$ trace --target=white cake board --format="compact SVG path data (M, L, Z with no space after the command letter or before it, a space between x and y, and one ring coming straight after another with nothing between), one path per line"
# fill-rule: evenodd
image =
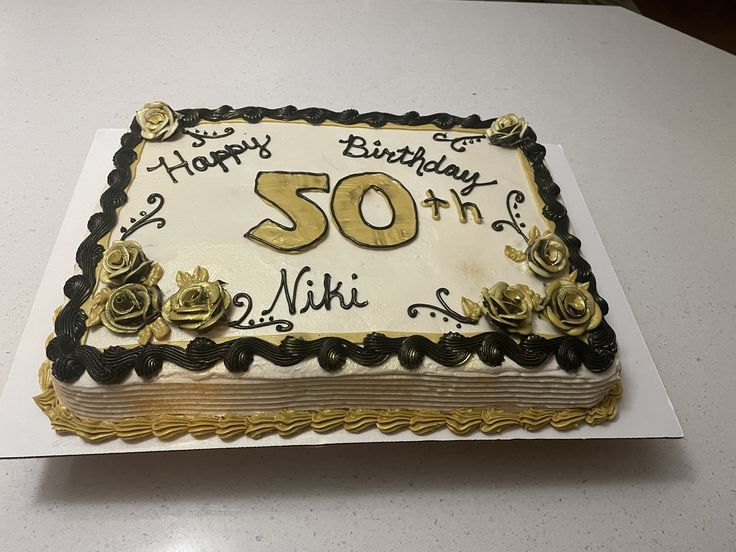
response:
M549 427L536 432L515 428L496 435L486 435L478 431L461 437L446 429L419 437L408 430L386 435L375 429L356 434L341 430L326 434L307 431L286 439L276 434L256 439L245 437L226 443L215 436L202 440L186 435L172 441L161 441L154 438L138 443L127 443L119 439L97 444L90 444L73 435L58 435L51 428L48 419L31 398L40 392L37 377L38 369L44 359L44 343L52 328L52 313L63 301L63 283L72 273L76 248L87 234L86 221L99 206L98 201L112 166L111 160L123 131L114 129L103 129L97 131L45 272L0 400L0 458L52 456L198 449L378 442L395 442L441 440L579 439L602 438L676 438L684 436L682 429L609 259L561 146L548 144L547 164L562 193L575 232L583 241L583 253L592 266L597 278L599 291L611 306L607 319L617 334L623 374L624 394L620 401L618 419L597 427L584 425L572 431L561 432Z

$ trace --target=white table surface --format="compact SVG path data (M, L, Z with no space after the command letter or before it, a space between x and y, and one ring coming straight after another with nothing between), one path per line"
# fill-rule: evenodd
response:
M732 550L736 544L736 434L732 420L736 381L732 329L736 324L735 182L736 58L622 9L498 3L369 2L340 3L144 3L0 2L0 100L4 108L0 147L0 281L3 285L0 381L4 381L59 226L96 128L125 125L142 102L159 98L179 107L232 105L307 106L368 110L500 114L512 110L527 117L544 142L562 143L687 435L680 441L479 442L309 447L2 461L0 465L0 533L3 549L304 550L567 550Z

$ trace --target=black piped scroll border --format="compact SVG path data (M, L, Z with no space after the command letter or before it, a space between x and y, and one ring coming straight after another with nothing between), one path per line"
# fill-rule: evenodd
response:
M68 300L55 319L54 336L47 345L46 355L52 362L52 374L58 381L75 382L85 371L98 383L113 384L124 380L133 370L143 378L151 378L158 373L165 361L189 370L205 370L222 361L231 372L246 372L256 355L280 366L293 366L309 358L316 358L323 369L332 372L340 370L348 358L364 366L377 366L392 356L397 356L400 365L409 370L418 368L425 356L447 367L459 366L475 353L487 365L498 366L507 358L525 367L536 367L553 355L563 370L576 370L582 365L596 373L610 368L617 350L616 335L604 319L598 328L588 334L588 343L573 337L544 338L537 336L526 337L519 343L501 332L488 332L468 337L455 333L444 334L437 343L419 334L392 338L376 333L368 334L361 345L339 337L327 337L311 340L287 336L278 346L258 337L242 337L222 343L198 336L184 347L164 344L149 344L128 349L116 346L101 350L81 343L87 317L82 307L94 290L96 282L96 268L105 250L99 243L117 224L116 210L127 202L126 189L132 178L131 168L137 159L135 149L142 141L140 126L134 119L129 130L121 139L121 147L113 157L114 168L107 177L108 187L100 198L101 211L93 214L86 225L90 233L77 249L76 261L82 272L65 281L64 293ZM215 122L239 119L256 124L265 118L284 121L304 121L316 125L329 121L344 125L367 124L375 128L390 124L408 126L433 125L440 129L462 128L487 129L495 119L482 120L477 114L462 118L443 113L421 116L413 111L400 115L378 112L360 113L356 110L334 111L317 108L298 109L293 106L274 109L253 106L239 109L223 106L215 110L189 109L177 111L183 128L192 127L203 121ZM560 190L544 164L546 149L536 142L536 134L528 127L524 139L518 146L528 161L544 205L543 215L555 224L556 232L569 248L571 268L578 271L578 280L591 283L589 289L605 316L609 305L598 295L595 277L580 252L581 242L569 232L569 222L566 209L558 200Z

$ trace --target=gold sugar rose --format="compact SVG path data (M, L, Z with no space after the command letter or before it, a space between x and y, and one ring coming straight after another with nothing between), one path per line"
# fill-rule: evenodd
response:
M136 120L141 128L141 137L147 140L165 140L171 137L178 128L179 122L175 112L169 106L163 102L158 101L145 104L142 109L138 110L136 114Z
M525 254L529 267L534 273L543 278L551 278L559 276L566 271L568 263L569 252L566 246L559 237L548 230L541 236L535 225L530 231L528 244Z
M149 287L136 283L131 283L112 289L106 288L97 293L92 300L87 326L91 327L101 322L106 328L116 333L130 334L137 333L139 343L145 344L154 336L158 339L164 338L169 332L169 328L160 317L161 311L161 290L156 286Z
M508 332L523 335L530 335L533 331L532 322L537 300L527 286L521 285L510 286L504 282L498 282L489 289L483 288L482 293L483 312L488 320L499 328Z
M515 145L523 139L528 127L524 117L519 117L511 113L497 118L485 132L486 137L495 145L511 147Z
M148 286L156 284L160 279L163 273L160 265L148 259L144 253L140 244L134 241L115 241L106 251L101 262L100 282L112 287L118 287L128 283L141 283Z
M185 329L204 331L208 329L225 316L225 314L231 303L231 298L220 281L210 282L208 271L202 267L198 267L190 274L181 271L177 275L176 280L180 288L176 293L165 302L162 312L163 316L167 321Z
M547 285L545 297L542 306L542 316L565 333L571 336L579 336L588 331L595 329L602 321L602 311L588 290L589 283L576 283L577 272L573 272L567 278L556 280Z

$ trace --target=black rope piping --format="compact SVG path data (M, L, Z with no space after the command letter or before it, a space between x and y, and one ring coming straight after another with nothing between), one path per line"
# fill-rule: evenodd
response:
M105 384L120 383L134 370L142 379L155 376L166 361L191 371L207 370L222 360L230 372L246 372L256 355L278 366L292 366L315 356L321 367L328 372L338 372L348 359L365 366L378 366L394 355L406 370L416 369L426 357L446 367L458 366L475 354L488 366L498 366L507 358L524 367L539 366L553 354L562 370L573 371L583 365L594 373L609 369L617 350L615 334L604 319L598 328L588 334L588 343L573 337L546 338L531 335L518 342L501 332L488 332L469 337L454 333L444 334L437 343L421 335L392 338L376 333L368 334L361 345L339 337L326 337L308 341L288 335L278 346L258 337L242 337L219 344L206 337L196 337L184 348L175 345L151 344L129 348L113 346L102 351L82 343L87 316L80 307L91 295L96 285L96 268L105 251L99 242L117 223L116 210L127 202L126 188L131 182L131 165L138 159L134 150L142 141L139 125L134 119L129 130L121 139L121 147L113 157L114 168L107 177L108 188L99 199L102 211L92 214L87 225L90 233L77 249L76 261L82 272L69 278L64 285L64 294L69 299L55 319L55 335L47 345L46 355L52 362L52 374L57 380L70 383L79 379L85 371L97 382ZM184 129L204 121L217 122L236 118L255 124L266 118L285 121L303 120L315 125L330 121L344 125L367 124L375 128L390 124L409 126L433 125L442 130L457 126L476 129L488 128L495 119L482 120L478 115L461 118L444 113L422 116L413 111L400 115L377 112L361 113L353 109L339 112L316 108L298 109L292 106L275 109L248 107L240 109L224 106L216 110L188 109L177 112ZM535 133L528 127L523 141L518 145L530 163L541 198L545 204L543 215L555 223L556 233L569 248L571 268L578 271L578 280L590 283L589 290L605 315L608 311L607 303L598 295L595 278L580 251L581 241L569 233L567 211L557 198L560 191L544 164L545 148L537 143Z

